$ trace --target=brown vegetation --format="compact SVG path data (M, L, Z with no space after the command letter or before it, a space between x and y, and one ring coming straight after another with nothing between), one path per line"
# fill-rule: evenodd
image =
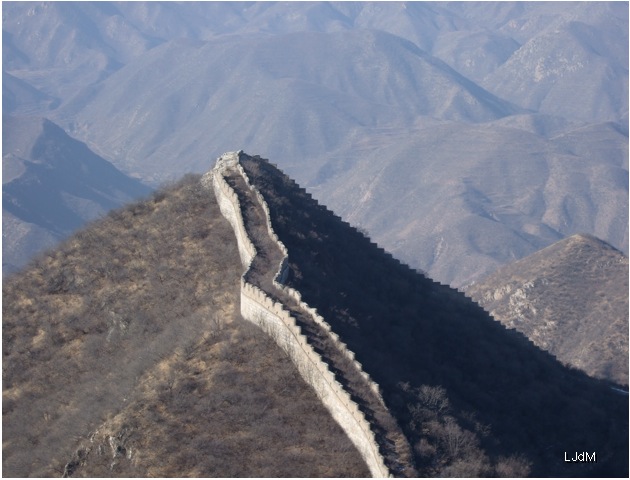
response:
M603 241L587 235L573 235L525 258L501 268L492 274L467 288L467 293L507 326L521 331L537 345L553 354L560 360L593 376L628 385L628 257Z
M240 263L232 230L220 214L213 194L200 188L198 176L189 176L178 184L155 193L152 197L114 212L80 232L3 283L3 475L12 476L365 476L368 472L357 452L280 350L257 329L238 316Z

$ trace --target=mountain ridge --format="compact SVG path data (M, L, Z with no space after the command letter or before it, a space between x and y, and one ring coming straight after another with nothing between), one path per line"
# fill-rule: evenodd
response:
M8 476L67 477L288 477L298 472L309 477L364 477L370 474L360 456L282 351L238 314L242 267L232 229L221 214L213 194L201 187L200 176L192 175L143 199L124 206L93 222L21 270L3 278L3 473Z
M3 467L9 472L98 476L148 476L187 472L192 476L206 476L213 472L247 473L242 457L261 442L282 445L281 425L276 425L279 395L262 388L260 380L277 362L268 350L258 348L267 336L255 333L236 318L239 303L245 314L256 318L252 290L242 287L256 272L242 276L250 257L241 253L233 228L221 215L217 201L195 176L187 178L181 187L157 192L150 198L114 212L37 261L30 268L3 283L4 426ZM365 236L313 200L299 185L263 159L239 154L242 170L267 203L270 226L289 252L288 260L258 249L270 271L320 315L331 329L324 333L352 353L351 357L378 386L380 396L410 445L415 469L423 475L464 476L586 475L625 476L627 472L627 400L611 390L610 385L563 366L516 331L508 330L460 292L436 283L385 254ZM266 448L262 458L252 455L254 472L287 472L286 460L279 467ZM566 451L598 451L596 464L566 464ZM281 446L281 458L310 466L314 457ZM261 216L253 236L272 237L262 207L250 211ZM332 473L355 448L342 447L330 465L315 464ZM296 427L296 418L281 421L300 430L299 439L288 440L295 447L311 435L307 426ZM260 301L257 313L279 312L273 302ZM284 338L269 329L271 341L282 343ZM405 473L393 462L387 464L396 475ZM354 463L353 472L363 477L367 472ZM266 432L279 436L276 442L265 441ZM252 385L256 385L255 403L249 402ZM360 401L366 418L373 409ZM236 373L248 383L234 385ZM322 455L335 454L322 443ZM59 383L62 373L74 381ZM325 421L313 422L319 433ZM242 196L243 205L256 197ZM234 419L226 431L225 418ZM81 410L91 404L90 416ZM373 431L393 440L390 433Z
M379 387L354 359L354 355L332 330L324 318L302 300L300 292L283 284L288 274L288 252L273 230L268 207L261 193L253 187L240 163L241 151L221 156L213 170L213 181L220 205L230 202L231 208L221 208L224 215L233 225L247 267L243 277L241 300L241 314L273 338L291 357L306 381L312 385L337 422L342 426L363 456L374 476L417 476L408 443L384 404ZM297 349L295 341L280 340L288 333L297 339ZM252 210L264 211L257 221ZM271 276L262 282L259 275ZM323 381L316 379L318 369ZM273 257L269 250L279 250ZM278 321L286 327L278 329ZM230 175L230 168L239 173ZM272 308L262 306L272 304Z
M83 143L71 138L58 126L45 117L13 116L3 116L3 272L22 267L36 253L60 240L86 222L129 200L148 194L150 189L137 180L125 175L108 162L94 153Z
M628 257L609 244L589 234L575 234L514 263L503 266L489 276L466 288L466 292L506 326L519 329L541 347L557 355L558 359L581 369L590 375L608 379L628 386L628 343L627 339L628 283Z
M450 288L433 282L388 256L377 254L373 243L368 249L374 253L369 260L357 260L365 254L361 246L368 240L339 219L312 200L306 192L263 159L240 154L240 161L251 182L259 189L269 206L272 224L281 242L286 245L289 255L288 285L300 292L303 299L323 316L332 329L354 354L368 374L378 383L386 404L391 408L414 448L415 461L420 472L427 467L427 437L416 444L419 439L414 432L413 420L408 424L410 412L401 405L413 405L414 392L425 391L427 378L446 387L454 416L457 408L473 408L478 420L483 423L484 402L491 402L494 415L503 410L502 401L509 403L510 416L517 409L524 408L523 415L538 424L533 418L544 413L529 410L531 406L520 405L523 396L531 398L533 386L539 382L568 382L562 389L572 390L569 384L575 381L584 388L587 377L566 369L549 354L536 347L519 332L509 331L468 298ZM481 362L480 354L505 347L502 363L505 368L512 369L505 361L517 355L522 361L543 362L538 366L522 367L509 373L509 386L499 387L503 373L497 370L501 364L491 362L495 376L485 387L480 387L483 376L476 370L467 369L465 358ZM464 402L457 392L458 380L442 378L433 371L421 380L422 362L416 364L418 355L431 365L464 362L453 368L468 381ZM559 474L565 468L546 453L538 451L527 459L533 462L532 475L549 474L551 469ZM466 472L473 476L487 474L489 466L484 452L473 449L478 457L485 458L477 471L462 458L445 468L444 475ZM492 425L493 436L498 435L503 445L515 445L514 428L530 430L529 435L540 435L525 425L504 430L496 418ZM426 300L415 300L431 303L431 294L439 298L440 305L418 307L409 305L402 292L409 292L414 290ZM400 310L389 302L387 313L377 306L378 298L386 294L378 289L384 289L390 297L401 303ZM458 334L437 334L439 322L458 324ZM349 248L334 244L335 233L345 236L357 237ZM472 347L470 342L477 342L474 331L501 338L478 340L485 346L478 348ZM472 401L470 397L475 388L487 389L483 402ZM506 394L520 381L532 385L528 391ZM614 403L621 400L612 397L610 388L600 384L602 397ZM565 414L553 407L559 432L567 426L559 417ZM534 370L536 380L521 378L525 370ZM385 263L395 272L388 287ZM419 283L416 287L405 286L404 277ZM497 448L495 444L480 440L484 448ZM361 273L346 271L348 265L354 265ZM550 399L539 399L535 402L544 410L540 401L555 403ZM465 315L467 322L457 323L460 315ZM585 441L583 434L576 431L568 436L576 435ZM461 417L457 416L458 421L471 428ZM422 348L411 343L422 340ZM455 355L439 359L446 352ZM362 301L355 297L359 288ZM326 287L334 277L336 284ZM547 466L535 465L538 461L544 462ZM440 321L430 315L433 310ZM511 397L500 400L496 395ZM416 329L424 331L419 338ZM296 232L312 232L307 236ZM471 351L463 353L467 346ZM382 277L378 280L377 270Z

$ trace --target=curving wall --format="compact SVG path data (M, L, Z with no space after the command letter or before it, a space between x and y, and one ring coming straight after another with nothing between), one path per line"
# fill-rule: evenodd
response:
M202 184L207 188L213 188L221 211L234 230L244 271L241 281L241 313L243 317L257 325L275 340L278 345L289 355L303 378L312 386L323 403L357 448L366 462L373 476L380 477L391 476L368 420L348 392L337 380L322 357L313 349L285 305L274 300L260 288L246 281L248 271L256 253L256 249L246 230L243 215L237 194L224 178L227 169L242 177L250 193L254 195L263 210L268 234L283 254L273 281L274 286L287 294L298 304L327 335L339 352L353 364L355 371L360 374L364 382L376 395L379 401L384 405L379 387L355 358L354 354L332 329L322 316L302 300L300 292L283 284L288 274L288 250L274 231L268 206L263 196L251 182L239 161L240 152L226 153L219 158L214 169L202 177ZM467 296L462 292L433 281L433 283L448 289L453 296ZM397 263L409 269L377 245L372 244L381 252ZM510 329L530 343L529 339L515 330ZM350 228L355 228L338 218ZM409 448L407 443L403 449Z
M382 405L384 405L379 387L371 378L369 374L363 370L362 364L355 359L355 355L332 329L332 328L317 311L302 300L300 292L283 284L288 275L288 250L276 234L271 223L271 217L269 208L263 196L260 192L250 181L246 173L241 165L237 163L236 168L243 177L249 188L256 196L265 213L266 224L269 235L275 242L283 253L284 257L280 263L278 271L273 282L275 287L283 291L295 300L302 309L309 313L311 317L319 326L325 330L334 343L337 349L347 358L353 362L355 368L362 376L369 387L378 397Z
M213 187L221 213L228 221L234 230L237 241L238 248L241 261L244 267L248 268L252 260L256 254L256 250L246 232L237 195L232 189L221 175L215 175L212 171L207 173L203 176L201 181L203 186L208 189Z
M369 423L365 416L319 355L308 343L294 319L281 303L276 302L260 289L244 280L255 254L256 250L246 231L237 194L229 185L222 175L228 169L234 169L242 175L249 189L256 195L266 215L267 228L270 236L278 245L284 255L273 283L295 299L331 337L339 351L354 362L355 367L370 387L381 399L378 386L362 368L361 364L354 359L354 355L331 329L328 323L302 300L299 292L282 285L288 272L288 252L273 230L270 219L268 206L259 191L253 187L238 161L239 152L231 152L220 156L214 169L202 177L202 184L207 188L213 187L221 212L233 227L245 273L241 280L241 313L243 317L259 326L273 338L292 360L303 378L312 386L320 399L360 452L373 476L378 477L390 476Z
M400 267L414 272L414 274L421 275L429 280L435 285L442 288L454 297L463 297L475 305L480 309L486 311L483 307L463 290L457 288L426 277L425 273L412 268L396 258L390 253L368 238L367 239L371 246L391 261L396 263ZM328 211L335 219L345 225L345 227L364 237L365 235L333 212L329 211L327 207L318 203L311 194L297 184L293 179L289 179L290 183L303 194L315 202L318 207ZM299 292L286 286L282 285L288 273L288 261L285 266L281 265L279 276L283 273L284 277L275 285L295 298L301 303L301 296ZM261 201L265 210L268 222L268 228L272 236L280 245L286 256L288 254L287 250L273 230L270 219L271 218L268 207L262 196L254 186L250 187L255 190ZM486 312L499 324L526 343L539 348L531 339L515 328L506 326L501 322L492 316L490 312ZM317 316L321 320L325 328L331 332L331 335L336 336L329 325L324 320L321 316ZM241 165L237 163L237 167L249 184L248 178ZM354 360L354 353L348 350L348 354ZM545 351L551 357L556 358L552 353ZM281 170L276 164L271 163L276 169ZM281 268L286 268L285 272ZM288 260L287 256L284 261ZM316 313L316 309L312 309Z

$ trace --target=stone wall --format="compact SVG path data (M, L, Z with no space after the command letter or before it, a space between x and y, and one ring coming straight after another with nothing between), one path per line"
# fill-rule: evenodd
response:
M293 361L301 375L314 389L320 399L360 452L374 477L385 477L390 476L369 423L365 416L322 359L308 343L294 319L283 305L273 300L259 288L245 281L245 274L241 280L241 313L244 318L256 324L271 336ZM339 351L352 360L356 368L373 391L380 395L378 386L362 368L361 364L354 359L354 355L331 329L328 323L302 300L300 293L281 284L288 274L288 251L276 235L271 224L268 206L259 191L253 187L238 161L239 152L225 154L218 160L215 169L202 177L202 184L208 188L212 185L221 211L234 229L240 255L246 273L257 251L246 231L237 195L223 177L222 172L227 168L235 168L243 177L248 186L258 198L266 214L267 227L270 236L278 245L284 255L274 279L274 285L282 289L294 298L302 308L311 314L316 322L329 333Z
M353 362L355 368L361 375L372 391L377 394L382 404L384 404L379 387L371 378L369 374L363 370L362 364L355 359L355 355L339 337L321 315L319 315L316 309L309 306L306 302L302 301L300 292L283 284L288 275L288 249L280 240L273 228L269 208L263 196L260 192L250 181L246 173L239 163L236 167L250 189L252 190L258 199L264 211L269 235L278 245L284 255L273 283L275 287L283 291L293 298L303 310L307 311L316 323L326 331L333 341L337 349L347 358Z
M279 346L287 353L304 379L313 387L317 395L336 421L344 430L364 459L374 477L387 477L390 473L385 465L369 423L341 384L337 382L333 373L308 343L294 319L283 307L281 303L276 303L257 287L242 281L241 288L241 312L243 317L253 322L274 339Z
M480 309L485 310L480 304L463 290L451 286L434 280L427 277L424 272L413 269L408 265L401 262L390 253L368 238L367 239L371 246L399 267L412 272L417 275L421 275L431 281L433 285L446 291L454 298L459 297L465 298ZM358 235L366 236L350 224L329 210L326 206L319 204L317 200L313 199L312 195L303 188L296 184L293 179L288 179L292 183L292 187L296 188L303 194L315 202L318 207L327 211L338 221L342 223L345 227L353 231ZM487 311L494 321L500 324L514 335L533 346L539 348L531 339L515 328L507 326L495 318ZM277 285L277 286L293 296L301 303L301 297L299 292L283 285ZM336 335L322 317L318 317L334 337ZM282 247L284 253L287 250L274 232L274 237ZM263 203L266 210L267 218L271 218L266 203ZM354 358L354 353L348 350L348 354ZM242 166L238 163L238 168L243 172ZM276 169L280 170L277 165L271 163ZM272 232L271 222L269 220L269 228ZM285 273L285 280L288 273L288 267ZM556 358L554 355L546 351L551 356ZM247 181L247 175L243 174ZM280 284L282 284L284 280L280 280ZM261 199L262 194L258 193ZM316 309L312 309L316 313Z
M213 188L221 213L228 221L234 230L237 241L241 261L244 267L248 268L252 260L256 254L256 250L246 232L239 202L237 195L228 184L222 175L210 171L203 176L201 181L203 186L208 189ZM218 163L229 154L226 154L218 159Z
M288 250L274 231L268 206L263 196L251 182L238 160L240 152L224 154L217 162L215 169L204 176L202 182L208 188L212 185L221 211L234 229L240 255L245 271L241 280L241 313L244 318L254 323L274 339L293 361L301 375L314 389L320 399L360 452L373 475L378 477L391 476L385 464L369 422L345 389L337 380L319 354L315 352L285 306L275 301L259 288L244 280L256 252L256 248L248 235L245 227L238 196L222 175L226 168L236 172L244 179L248 188L257 198L264 212L269 236L277 245L283 254L273 281L274 286L287 294L326 332L338 351L350 360L365 382L383 404L379 387L355 358L354 354L319 313L302 300L300 292L283 284L288 276ZM462 292L432 280L435 287L447 289L452 296L467 296ZM400 262L379 246L370 241L376 249L400 266L410 270L408 266ZM335 217L349 228L356 230L340 218ZM530 343L530 339L518 334ZM412 271L418 275L422 272Z

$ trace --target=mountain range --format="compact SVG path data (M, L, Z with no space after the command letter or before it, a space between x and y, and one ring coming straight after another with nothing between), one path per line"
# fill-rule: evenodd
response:
M339 2L259 3L16 3L3 6L3 94L12 113L44 116L128 175L154 186L189 171L204 172L208 160L237 147L272 158L322 202L361 228L400 259L442 281L462 288L502 265L578 232L593 234L628 254L628 11L625 3L612 2L386 3Z
M385 473L396 476L628 476L628 3L618 2L4 2L3 23L3 475L16 476L363 476ZM297 320L277 316L318 368L304 369L299 354L263 321L281 310ZM250 286L267 295L257 316L245 307ZM222 156L215 169L200 177L221 153L241 148L277 162L239 152ZM322 394L321 380L327 378L335 395ZM567 461L582 452L598 462Z

